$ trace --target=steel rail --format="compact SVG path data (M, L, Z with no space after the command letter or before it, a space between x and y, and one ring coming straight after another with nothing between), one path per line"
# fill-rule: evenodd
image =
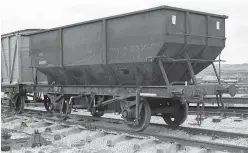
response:
M216 106L206 106L205 105L204 110L209 111L207 110L212 111L219 111L223 112L227 111L232 112L240 112L243 113L241 112L246 113L248 112L248 107L233 107L235 106L224 108L219 108ZM191 110L198 108L195 106L190 106L189 109L193 109Z
M225 104L248 104L248 97L223 97L223 100ZM208 96L209 97L204 97L204 103L211 104L215 103L216 105L216 97L212 97Z
M225 118L228 117L240 117L241 119L243 118L247 118L248 116L248 114L239 113L225 112L227 113L219 112L211 112L207 111L209 112L205 112L201 114L206 117L209 116L220 116ZM195 111L189 111L188 113L191 115L195 115L198 113Z
M201 113L208 116L212 116L216 115L221 116L221 115L225 116L236 117L244 117L244 118L248 117L248 107L238 108L233 107L233 108L222 109L215 107L217 108L212 107L211 109L209 106L209 108L205 106L203 112ZM196 106L190 106L189 109L189 114L195 115L197 114L197 110ZM42 107L45 105L42 103L28 103L25 105L30 106L38 107Z
M221 108L209 107L205 107L203 111L202 109L202 114L207 116L211 115L210 116L216 115L223 116L240 117L244 118L248 117L248 107L239 108L235 108L235 107L223 109ZM197 108L195 107L190 106L189 110L189 114L195 114L193 115L197 114Z

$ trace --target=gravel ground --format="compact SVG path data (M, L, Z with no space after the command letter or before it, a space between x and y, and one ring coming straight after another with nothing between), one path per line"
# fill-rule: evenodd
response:
M87 143L84 145L86 137L95 133L91 131L81 131L81 132L69 135L57 141L53 140L53 144L49 146L45 146L38 148L23 148L19 150L12 150L13 153L21 152L26 153L31 153L35 152L40 153L53 153L51 152L60 153L58 152L65 153L73 152L88 153L134 153L133 148L134 144L141 142L139 139L134 139L122 141L118 143L113 147L106 146L107 140L115 139L116 135L108 135L95 139L91 143ZM212 117L205 119L201 126L196 125L195 115L189 115L187 120L182 126L190 127L194 127L208 129L221 130L235 132L244 133L248 134L248 121L247 119L240 122L234 122L234 118L230 118L222 119L220 123L213 123L212 119L217 117ZM158 134L165 135L177 136L194 139L205 140L221 143L225 143L238 145L247 146L248 140L246 139L217 139L213 141L211 137L199 135L192 136L187 133L183 131L178 131L150 126L146 130L149 132L153 132ZM26 125L31 126L36 124L32 122L35 119L21 118L12 121L1 124L1 128L10 129L19 129L21 121L31 122ZM152 144L146 147L139 151L141 153L149 153L158 151L160 149L169 151L171 144L167 143L161 143L159 144ZM190 147L186 147L178 153L199 153L201 150L198 148ZM28 137L25 133L12 132L12 138L17 138ZM104 117L120 119L122 116L112 113L105 113ZM151 122L161 124L165 124L161 117L152 117ZM83 110L78 110L72 114L90 115L90 113ZM34 127L27 127L23 131L31 134L34 130ZM38 124L38 128L40 132L45 131L46 126L43 126L43 124ZM58 128L55 133L62 133L67 130ZM32 107L29 108L35 109L44 110L44 108ZM120 125L112 125L115 126L122 126ZM221 152L215 152L218 153L223 153Z

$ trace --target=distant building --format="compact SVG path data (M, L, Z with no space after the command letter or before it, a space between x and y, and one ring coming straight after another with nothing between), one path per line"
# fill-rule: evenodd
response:
M218 83L217 77L215 76L204 76L203 78L202 76L201 82L204 83ZM238 83L238 79L221 79L221 81L220 79L221 83L231 84L234 83Z
M202 83L218 83L217 77L215 76L206 76L202 77Z
M234 83L238 83L238 80L236 79L227 79L223 80L223 82L229 84Z

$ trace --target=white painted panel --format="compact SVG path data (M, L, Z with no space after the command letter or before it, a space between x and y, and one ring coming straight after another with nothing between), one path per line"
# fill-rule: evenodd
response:
M8 76L7 75L7 71L4 60L5 60L1 51L1 78L3 82L7 82L7 80L6 80Z
M10 63L11 67L9 68L11 69L10 76L12 72L12 82L13 84L19 82L19 50L18 50L20 46L19 46L18 42L20 41L17 39L21 38L18 36L11 36L10 39Z
M8 79L9 70L9 53L8 38L2 38L1 41L1 66L2 82L7 83L9 83L9 77Z
M2 49L1 54L4 54L4 56L1 56L1 64L2 84L8 84L10 83L9 78L11 72L9 72L12 67L15 49L16 46L17 48L15 57L15 61L13 69L13 75L12 84L17 83L33 83L33 72L31 66L31 60L29 54L30 56L29 50L30 52L29 40L29 36L22 36L18 35L18 37L15 36L17 35L11 35L8 37L3 37L1 38L2 42L1 45ZM42 75L38 78L43 78L41 79L46 80L46 76ZM5 58L7 66L7 70L5 67L4 61L3 59ZM18 38L18 41L15 39ZM16 45L15 47L16 43L17 42L17 47Z

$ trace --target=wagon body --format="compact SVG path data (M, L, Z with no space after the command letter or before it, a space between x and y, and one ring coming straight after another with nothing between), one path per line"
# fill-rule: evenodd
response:
M31 51L31 56L34 66L48 77L49 84L54 83L64 85L165 85L159 65L155 60L147 62L148 57L163 56L169 58L185 59L186 58L197 59L214 60L221 52L225 46L225 22L226 16L217 15L165 6L155 8L126 14L95 20L52 29L30 35ZM162 62L170 82L177 81L189 81L191 77L186 63L172 63ZM192 63L193 71L197 74L211 63Z
M32 63L31 65L30 51L29 36L26 35L34 32L41 31L41 29L28 29L1 35L1 76L2 76L1 80L2 86L6 85L23 84L33 84L34 82L34 71L31 67ZM38 77L40 81L44 81L47 79L46 78L42 73L38 72Z
M93 116L98 117L102 116L107 109L115 110L121 113L125 123L135 131L142 131L148 126L152 115L161 114L167 124L175 127L180 125L186 120L188 112L188 103L197 103L198 110L203 101L204 96L214 94L223 107L222 96L223 93L228 93L233 97L236 93L236 88L233 86L226 87L221 84L215 67L213 63L215 58L219 55L225 46L225 22L226 16L212 14L165 6L155 8L81 23L51 29L35 33L29 34L30 55L33 67L47 77L48 84L42 86L38 76L38 84L18 86L20 92L13 93L21 100L16 100L16 110L21 113L24 108L26 93L44 93L43 99L39 94L37 99L43 101L47 111L69 114L73 108L86 108ZM211 63L213 67L219 84L198 84L195 75L205 68ZM192 79L192 83L184 82Z

